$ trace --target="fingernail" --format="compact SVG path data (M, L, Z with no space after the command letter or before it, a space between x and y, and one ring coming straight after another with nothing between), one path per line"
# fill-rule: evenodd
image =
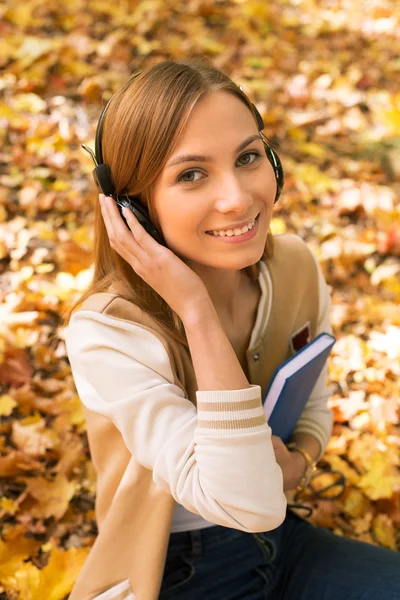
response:
M99 199L101 204L105 203L104 202L105 197L104 194L99 194Z

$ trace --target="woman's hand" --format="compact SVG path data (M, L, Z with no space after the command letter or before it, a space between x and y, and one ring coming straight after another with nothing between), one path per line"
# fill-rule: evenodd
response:
M134 271L164 299L175 313L184 321L186 314L190 313L193 306L206 302L211 302L206 288L201 278L170 250L157 242L149 235L129 209L123 209L123 213L129 226L128 230L120 215L115 201L111 198L100 194L100 198L102 214L109 238L111 247L115 251L130 264Z
M306 469L306 462L302 455L298 452L290 452L286 446L280 438L273 435L272 438L272 443L275 453L276 460L281 468L282 469L284 484L284 491L288 491L294 489L299 483Z

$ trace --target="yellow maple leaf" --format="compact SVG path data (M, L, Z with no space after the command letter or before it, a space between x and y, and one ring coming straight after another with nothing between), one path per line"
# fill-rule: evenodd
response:
M358 468L363 471L367 471L371 469L376 462L381 462L389 467L392 466L397 466L400 462L398 450L396 446L387 443L370 433L365 433L352 441L349 449L348 456L349 460Z
M40 570L30 562L23 563L12 575L2 578L2 583L6 591L14 591L19 593L19 600L63 600L70 592L85 561L89 552L90 548L74 548L64 551L58 548L53 549L48 563L44 568Z
M325 158L327 151L324 147L318 144L310 142L298 142L297 147L300 151L310 156L318 158Z
M38 589L32 590L32 600L61 600L70 592L85 561L89 552L90 548L77 548L73 547L65 551L58 548L53 549L48 563L40 572Z
M44 419L27 425L21 425L20 421L14 421L12 427L12 439L14 444L26 454L37 457L45 454L48 449L56 448L59 444L59 438L57 432L45 427L45 422Z
M400 475L398 475L396 467L389 462L383 453L380 452L373 455L370 460L369 466L369 470L359 478L358 484L359 488L363 490L367 497L372 500L376 500L384 498L391 498L395 490L400 488Z
M12 575L5 577L1 580L6 592L17 592L19 600L32 600L32 595L31 591L38 588L40 581L40 572L38 568L30 562L26 562L19 567Z
M7 394L4 394L0 396L0 416L9 416L12 412L15 406L17 406L17 402L11 396Z
M21 478L27 483L27 492L37 501L30 509L30 514L35 517L46 518L53 516L58 520L64 515L68 508L70 500L74 496L77 484L73 481L68 481L67 477L59 473L54 481L49 481L42 477L29 478Z
M395 529L391 520L386 514L380 513L373 519L372 526L372 531L377 541L382 545L393 550L397 550L396 539L396 534Z
M346 491L346 496L343 503L343 512L353 518L362 517L367 513L372 510L371 504L361 491L354 487L352 487Z
M0 580L2 584L7 577L12 577L18 569L22 567L24 561L40 546L40 542L30 538L25 538L19 528L14 539L13 534L13 530L10 530L8 536L4 541L0 538Z
M0 501L0 505L4 510L7 513L12 515L16 513L18 511L19 507L13 500L4 496L3 496Z
M338 456L332 455L327 455L323 457L331 466L332 470L336 470L342 473L346 478L349 483L357 484L359 479L359 475L355 469L351 468L349 464L344 460Z
M319 195L328 191L335 191L338 187L338 182L320 170L316 165L304 163L306 164L297 164L294 168L294 174L298 182L311 190L315 195Z
M373 515L371 511L359 517L351 519L350 520L352 526L355 534L359 536L368 532L369 532Z

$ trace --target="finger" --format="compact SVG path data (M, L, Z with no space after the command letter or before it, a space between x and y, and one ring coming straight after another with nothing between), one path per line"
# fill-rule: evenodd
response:
M122 208L122 212L127 222L128 228L122 218L115 200L111 197L107 197L104 202L104 213L110 224L110 229L113 232L109 235L111 248L119 254L133 269L141 278L146 273L155 265L155 251L157 254L157 261L164 256L160 252L162 248L146 231L141 225L132 211L126 208Z
M99 197L100 201L102 217L107 231L108 236L110 241L115 237L114 230L113 221L111 217L110 213L108 209L108 203L105 196L101 194Z
M139 246L129 230L124 223L120 215L114 200L110 197L106 197L102 203L101 209L103 218L107 231L111 248L121 255L125 260L131 264L133 259L136 259L137 254L141 252L140 246Z
M122 208L122 212L135 239L135 241L139 244L141 248L147 252L153 252L158 250L160 246L154 239L146 230L133 212L133 211L126 207Z
M102 212L109 235L111 241L116 244L125 237L126 239L132 238L128 229L122 219L115 201L112 197L105 197L102 206Z
M152 261L150 267L153 267L156 260L161 268L164 261L168 261L170 251L153 238L142 225L134 213L128 208L124 207L122 211L134 238L143 254L140 254L144 262L144 257L146 257L148 261Z
M129 222L127 227L122 218L118 207L115 201L112 197L106 197L104 202L105 214L107 214L112 230L113 243L126 243L129 245L132 241L132 234L134 233L130 227ZM134 241L137 242L140 235L140 229L136 229L134 236ZM129 220L133 227L137 219L132 215L131 211L128 211L133 219ZM128 214L122 209L125 219Z

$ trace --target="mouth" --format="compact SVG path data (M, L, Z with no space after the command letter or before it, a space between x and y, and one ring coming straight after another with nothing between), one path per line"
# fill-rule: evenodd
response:
M256 228L258 224L260 213L253 219L253 220L249 222L244 226L240 228L229 229L225 230L211 230L205 232L212 237L219 238L242 238L252 231L252 230Z
M215 235L214 232L207 232L211 239L217 243L228 244L244 244L252 240L257 236L259 229L260 217L259 213L256 218L247 226L248 228L246 232L242 233L235 233L234 234L235 230L230 230L222 232L218 232L218 235Z

